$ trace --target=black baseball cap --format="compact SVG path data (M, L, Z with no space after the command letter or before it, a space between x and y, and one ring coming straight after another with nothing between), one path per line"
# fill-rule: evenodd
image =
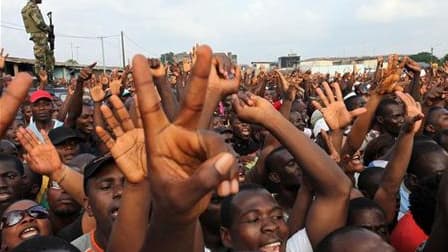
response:
M84 178L83 185L85 194L87 195L87 186L88 180L94 177L102 168L111 163L114 163L115 161L111 154L109 153L108 153L104 155L96 158L92 160L85 166L84 171Z
M49 131L48 135L51 141L54 145L58 145L69 139L72 139L81 140L81 138L75 130L71 128L65 127L59 127Z

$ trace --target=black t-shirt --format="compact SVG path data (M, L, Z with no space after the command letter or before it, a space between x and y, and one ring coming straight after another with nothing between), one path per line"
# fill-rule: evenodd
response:
M56 236L68 242L70 242L83 235L82 228L82 213L74 222L69 225L65 227L56 234Z

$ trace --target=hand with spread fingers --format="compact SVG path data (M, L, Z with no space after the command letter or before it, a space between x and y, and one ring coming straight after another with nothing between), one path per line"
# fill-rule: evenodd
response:
M10 124L14 119L17 112L22 103L25 99L32 84L32 78L29 74L25 73L18 73L9 85L8 85L7 89L3 90L3 93L0 97L0 140L6 132Z
M386 69L383 74L382 79L379 83L377 87L376 92L379 94L393 93L395 91L403 91L403 87L400 84L400 78L404 67L407 62L406 57L400 62L398 55L393 54L388 57L388 65Z
M110 91L112 95L117 95L118 97L121 93L121 91L122 83L120 78L112 80L109 84Z
M104 101L105 93L103 89L103 80L100 81L96 82L92 85L91 86L89 90L90 90L90 95L93 101L97 103Z
M405 133L413 132L414 134L419 132L417 131L419 131L422 124L422 120L424 117L420 103L415 101L412 96L407 93L403 93L403 92L398 91L394 93L402 100L405 105L406 109L406 117L404 125L402 126Z
M199 130L197 126L204 102L212 61L212 52L208 46L201 46L196 49L197 59L192 69L190 82L180 112L173 122L169 121L161 105L161 99L156 90L147 59L139 54L133 58L133 73L140 112L144 126L146 149L149 162L150 174L149 178L155 204L153 210L154 215L159 219L165 219L170 223L195 223L199 216L208 206L212 191L216 189L219 195L225 196L238 191L237 169L235 159L222 137L212 132Z
M322 85L325 91L325 95L321 88L317 88L316 91L320 98L324 106L315 101L312 102L313 106L321 112L326 122L331 129L336 130L344 129L347 126L352 122L353 118L367 111L365 108L359 108L349 112L346 107L343 99L341 90L338 83L333 83L332 85L334 92L325 81Z
M145 147L144 133L141 124L140 118L138 118L138 125L135 125L124 105L118 96L114 95L109 98L109 100L113 107L115 114L112 111L108 106L104 105L101 106L101 111L107 123L112 130L115 136L114 140L107 131L101 127L96 127L96 133L110 151L116 162L119 168L130 183L138 183L146 179L148 174L147 167L147 161Z
M20 128L17 133L17 137L19 141L26 151L25 159L33 172L40 174L46 175L50 177L56 172L62 168L62 162L58 153L54 145L53 145L46 132L42 130L41 133L44 138L44 142L39 141L38 139L32 131L28 129Z

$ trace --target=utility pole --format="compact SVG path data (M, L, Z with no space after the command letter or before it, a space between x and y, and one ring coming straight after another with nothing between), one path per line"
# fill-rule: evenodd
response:
M76 61L79 62L79 49L80 47L79 46L75 46L76 52Z
M121 31L121 42L122 58L122 64L124 69L126 66L126 58L125 54L124 41L124 33L125 32Z
M103 65L103 72L105 75L106 71L105 59L104 44L104 37L103 38L102 36L98 38L101 40L102 57Z
M433 56L434 58L433 54L433 50L434 52L433 47L431 47L431 56L430 61L432 66L433 62Z
M72 42L70 43L71 49L71 57L72 63L74 59L73 54L73 43Z

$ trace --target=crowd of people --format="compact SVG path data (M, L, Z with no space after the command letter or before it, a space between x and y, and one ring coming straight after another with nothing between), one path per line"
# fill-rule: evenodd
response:
M11 78L2 78L0 84L0 211L1 251L127 251L209 251L213 252L232 251L292 252L367 251L448 251L448 158L448 65L433 65L423 72L419 64L407 57L394 55L379 59L375 72L359 72L355 67L348 73L323 74L297 69L292 70L240 68L224 55L213 53L210 47L202 45L193 47L190 59L165 65L157 59L136 55L129 67L99 75L94 74L95 64L87 66L67 82L67 97L63 100L47 91L48 79L46 71L38 73L37 91L29 92L34 80L29 73L19 73ZM6 56L0 55L0 73L3 77Z

